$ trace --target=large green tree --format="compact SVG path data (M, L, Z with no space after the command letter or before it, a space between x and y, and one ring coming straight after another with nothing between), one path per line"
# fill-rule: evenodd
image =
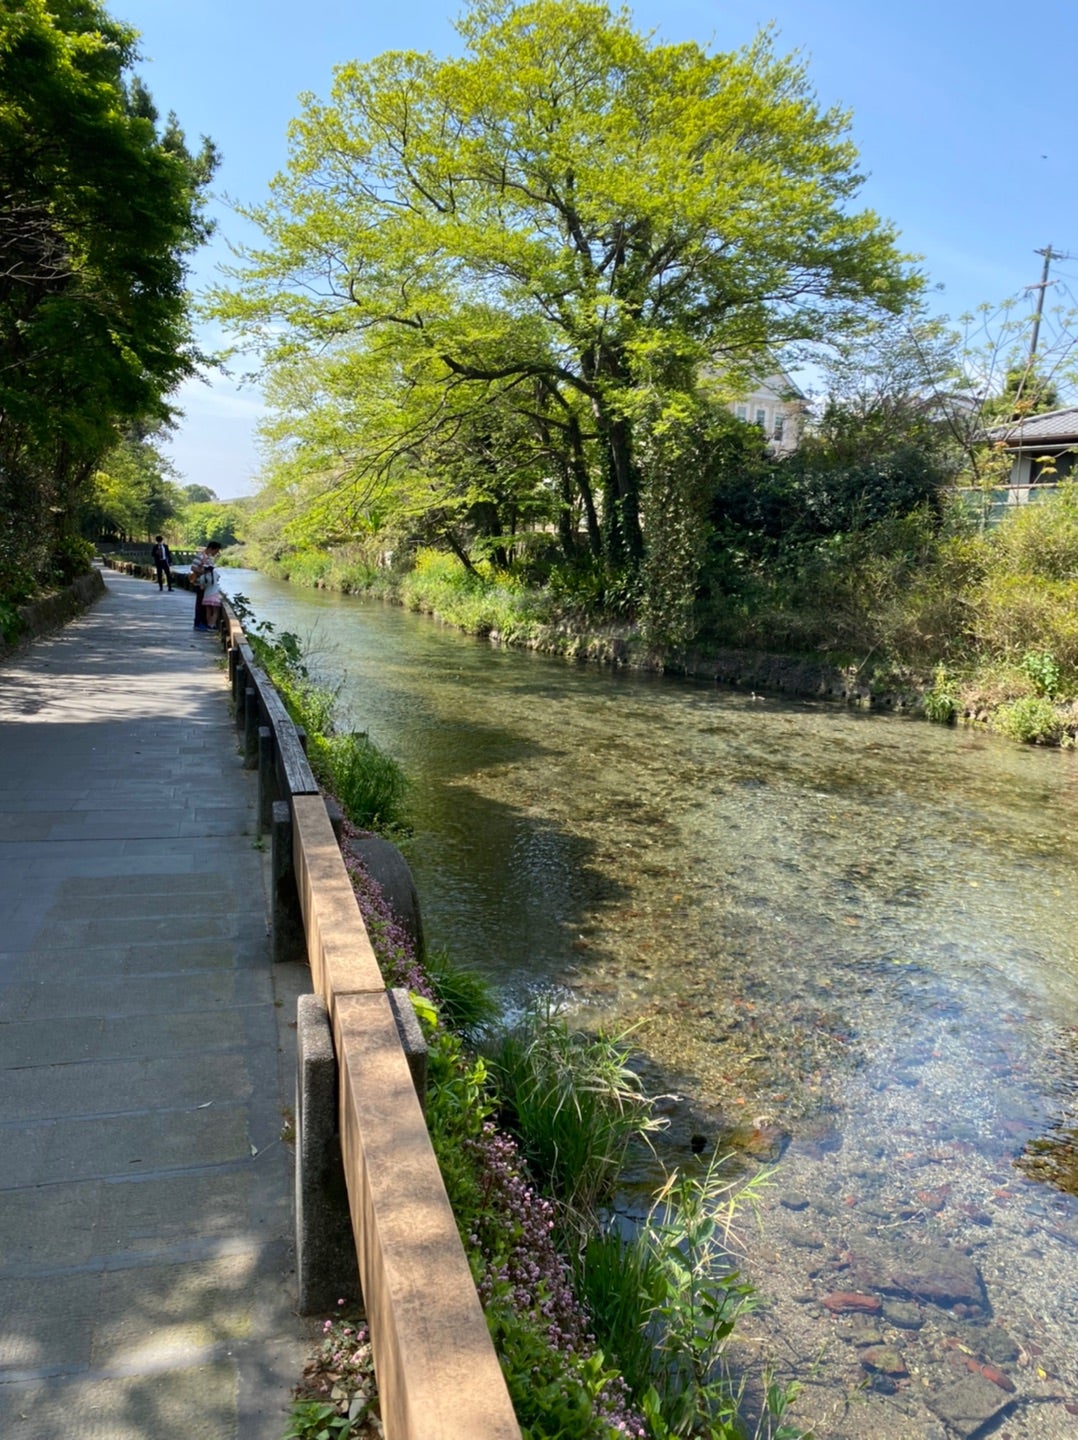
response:
M129 71L136 58L136 31L111 19L97 0L8 0L0 9L0 488L0 588L12 589L47 576L49 543L77 525L79 507L102 458L132 424L151 425L169 420L168 397L196 365L186 288L186 257L207 235L202 202L217 159L208 140L192 155L173 116L161 128L150 97Z
M85 526L96 537L144 541L167 529L183 508L183 497L168 463L162 456L152 436L144 436L133 432L110 452L95 471L82 510Z
M628 14L588 0L476 0L460 19L461 59L398 52L338 68L328 104L309 97L292 127L290 168L275 180L269 202L250 211L268 239L237 272L238 286L217 294L217 312L259 345L271 370L301 357L363 352L380 363L381 385L397 384L407 424L385 428L377 445L361 418L348 444L335 426L338 483L365 483L388 447L403 456L413 446L420 391L429 428L448 413L511 400L558 454L547 474L585 516L610 571L641 566L649 530L646 434L697 413L693 396L702 367L720 370L732 388L776 347L832 339L867 308L900 309L917 285L887 224L853 205L861 180L845 114L818 107L802 62L778 56L766 31L738 53L708 54L695 44L665 45L635 32ZM669 505L669 475L658 490Z

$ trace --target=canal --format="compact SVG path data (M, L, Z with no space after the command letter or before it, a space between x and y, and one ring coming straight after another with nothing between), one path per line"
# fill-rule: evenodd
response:
M758 1221L745 1220L745 1269L764 1298L743 1342L805 1385L796 1416L825 1436L903 1440L989 1433L1041 1440L1078 1435L1078 895L1075 873L1078 755L1019 747L965 729L587 667L491 646L391 606L278 584L252 572L228 571L225 590L246 596L259 619L299 634L319 672L341 683L341 711L404 765L414 784L408 849L430 941L488 975L510 1008L551 993L578 1012L582 1023L632 1031L647 1084L668 1099L667 1162L688 1165L717 1146L773 1167Z

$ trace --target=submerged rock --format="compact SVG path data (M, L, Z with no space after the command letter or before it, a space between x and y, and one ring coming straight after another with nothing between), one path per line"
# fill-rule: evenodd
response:
M914 1302L891 1299L885 1301L883 1305L883 1315L888 1322L897 1328L911 1330L921 1329L925 1322L925 1317L919 1306Z
M878 1296L859 1292L843 1291L836 1291L824 1296L821 1303L833 1313L874 1313L881 1310L882 1302Z
M859 1357L862 1367L872 1372L880 1373L895 1378L903 1378L909 1373L900 1353L894 1346L871 1346L862 1351Z
M868 1240L860 1240L853 1254L854 1270L862 1287L930 1302L942 1307L961 1305L987 1311L988 1305L980 1274L975 1264L965 1255L938 1246L899 1242L889 1247Z
M967 1440L1011 1408L1014 1402L995 1385L981 1375L972 1374L925 1398L928 1408L959 1436Z

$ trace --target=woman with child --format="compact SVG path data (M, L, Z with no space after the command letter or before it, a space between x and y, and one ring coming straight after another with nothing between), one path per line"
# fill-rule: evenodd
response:
M222 547L218 542L210 542L197 553L190 567L190 574L195 593L195 606L194 629L198 631L216 630L220 612L221 592L215 561Z

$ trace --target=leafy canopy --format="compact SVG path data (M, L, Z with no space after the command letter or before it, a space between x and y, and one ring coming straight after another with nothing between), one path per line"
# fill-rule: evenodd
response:
M404 475L444 467L444 436L481 432L474 419L488 405L532 432L532 449L544 457L532 483L553 482L564 507L587 517L589 542L609 567L641 565L647 542L647 434L698 412L693 396L703 367L718 369L732 388L778 347L833 340L867 309L899 310L918 286L889 226L852 204L862 183L845 113L818 107L801 60L777 55L768 30L739 52L710 54L693 43L665 45L634 31L629 14L589 0L475 0L458 23L465 53L454 60L401 51L338 67L328 103L309 96L291 130L290 162L265 203L249 210L267 237L215 299L215 310L259 349L270 372L294 373L316 358L318 371L304 400L307 425L298 452L281 427L276 437L283 463L302 462L319 473L322 500L372 481L391 491ZM371 390L348 388L358 365ZM432 481L441 505L444 475Z

